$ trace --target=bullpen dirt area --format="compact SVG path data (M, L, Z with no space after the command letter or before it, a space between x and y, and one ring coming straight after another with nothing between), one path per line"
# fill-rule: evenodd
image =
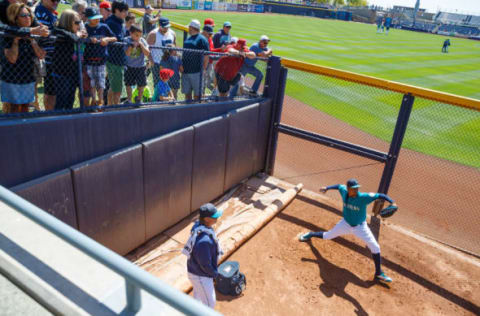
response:
M340 204L326 196L303 190L297 198L227 260L236 260L247 277L247 289L240 297L234 298L217 294L217 310L226 315L429 315L480 315L480 260L423 238L386 221L380 223L375 218L371 224L374 234L380 232L380 245L382 250L384 270L395 281L389 286L373 282L374 265L369 251L361 241L351 236L330 241L315 239L307 244L298 241L299 234L311 230L329 230L341 219Z

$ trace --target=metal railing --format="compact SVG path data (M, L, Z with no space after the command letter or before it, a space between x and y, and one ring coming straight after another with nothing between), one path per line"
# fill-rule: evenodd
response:
M139 311L142 305L141 298L141 289L142 289L169 305L187 315L202 315L219 316L220 314L187 295L171 287L117 254L49 214L0 185L0 200L29 219L51 232L60 238L118 274L124 278L126 283L126 292L127 304L126 309L131 313L135 313Z

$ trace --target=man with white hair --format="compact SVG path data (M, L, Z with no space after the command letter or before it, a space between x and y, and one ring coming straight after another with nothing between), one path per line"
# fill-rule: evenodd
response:
M201 73L207 69L209 58L208 54L203 55L197 52L184 51L182 58L183 72L181 81L182 85L182 93L184 93L187 101L192 100L192 92L195 99L200 101L201 93ZM201 25L198 20L195 19L190 22L188 34L190 35L184 43L183 47L186 49L209 51L209 45L208 41L200 32Z
M260 86L263 76L262 72L254 66L258 60L256 59L246 59L240 71L241 74L246 78L246 74L251 74L255 79L254 84L252 85L250 93L253 95L257 95L258 90ZM250 51L254 52L257 57L264 57L268 58L273 54L272 50L268 48L268 44L270 40L267 35L261 35L259 42L255 43L250 47Z
M159 20L159 26L150 32L147 37L147 42L150 48L150 60L154 63L153 68L153 74L154 86L156 86L160 80L160 64L162 60L163 53L163 49L157 47L165 47L171 44L176 45L176 36L174 31L170 29L170 24L169 19L165 17L161 17Z

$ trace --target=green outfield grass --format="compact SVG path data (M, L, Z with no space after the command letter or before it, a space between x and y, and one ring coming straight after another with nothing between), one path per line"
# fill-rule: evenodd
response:
M163 14L178 23L187 24L193 17L202 20L208 17L214 18L218 29L225 20L232 21L232 36L245 37L251 45L264 33L272 39L270 45L276 55L316 64L332 67L473 98L480 99L480 42L456 38L451 38L450 54L441 54L441 47L445 37L435 35L398 30L391 30L389 35L376 33L376 26L365 24L286 15L163 10ZM402 95L391 92L289 69L287 95L319 109L377 137L390 142ZM404 147L474 167L480 168L480 113L440 103L417 98L404 142Z

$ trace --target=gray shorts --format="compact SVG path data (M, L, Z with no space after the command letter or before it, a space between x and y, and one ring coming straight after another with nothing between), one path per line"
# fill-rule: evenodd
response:
M88 76L90 77L91 82L91 86L92 88L101 89L105 89L106 81L106 66L104 65L96 65L98 66L91 65L87 65L86 67Z
M196 73L184 73L182 74L181 83L182 84L181 89L182 93L187 94L193 92L193 95L198 96L200 91L200 72Z

